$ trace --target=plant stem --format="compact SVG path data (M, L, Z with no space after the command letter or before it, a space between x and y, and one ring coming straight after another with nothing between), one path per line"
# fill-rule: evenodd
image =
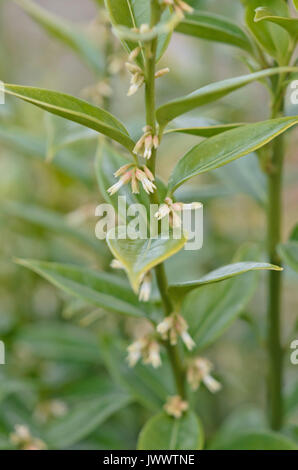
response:
M282 427L283 417L283 402L282 391L283 369L283 353L281 343L281 305L282 271L270 271L268 282L268 311L267 315L268 328L267 339L268 343L269 367L268 387L269 409L269 420L272 429L277 430ZM277 247L281 240L282 212L282 183L283 171L284 137L280 136L273 140L271 161L268 171L268 203L267 224L268 252L270 263L281 266L281 260L277 251ZM273 111L273 118L283 111L283 98L278 108Z
M156 98L155 87L155 71L157 42L157 37L146 45L145 76L145 94L146 116L146 124L152 129L152 135L155 135L157 131L155 111L156 113L155 102ZM166 347L175 380L177 391L181 397L185 397L184 373L180 358L179 351L177 346L171 346L167 341ZM164 264L162 263L155 267L156 278L158 287L162 301L165 317L174 312L172 302L168 294L168 284ZM152 27L159 21L161 12L157 0L151 0L151 19L150 26ZM155 177L156 149L153 149L151 157L147 165ZM150 197L152 203L159 203L159 198L156 190Z

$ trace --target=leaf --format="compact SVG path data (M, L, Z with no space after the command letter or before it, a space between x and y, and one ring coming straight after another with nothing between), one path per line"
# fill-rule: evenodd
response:
M277 24L287 31L295 40L298 38L298 18L290 18L278 16L271 12L268 8L264 7L260 7L255 10L255 15L254 22L267 21Z
M286 437L281 434L270 431L262 431L256 430L247 432L243 431L236 434L229 439L228 439L218 447L216 447L216 450L297 450L298 446L292 441Z
M1 122L0 131L0 140L3 144L8 146L18 152L20 152L27 157L34 158L45 161L46 150L46 146L44 138L38 137L17 126L6 126ZM80 181L89 186L93 186L93 179L88 165L78 158L76 154L68 149L69 150L60 150L57 155L57 158L50 163L56 168L65 174Z
M298 12L298 0L293 0L294 7L295 7Z
M66 217L64 217L59 213L40 206L13 201L5 201L3 205L1 206L7 214L24 220L24 221L32 223L43 228L79 241L90 247L97 252L104 252L100 242L79 228L71 226L67 221Z
M143 24L150 24L150 2L147 0L127 0L120 2L117 0L105 0L105 4L109 14L112 24L116 27L123 26L129 29L138 28ZM157 54L157 61L161 58L168 44L170 38L170 34L161 34L158 39ZM124 41L125 48L129 51L133 50L137 45L135 41L128 41ZM137 59L140 65L144 65L144 56L142 52ZM164 20L169 17L169 11L167 8L162 16L161 20Z
M143 277L145 273L179 251L183 247L187 240L184 235L179 239L175 239L171 232L169 236L161 234L156 238L151 238L143 239L139 238L134 240L127 237L126 230L126 226L120 226L115 229L111 229L107 235L107 242L110 249L114 256L122 263L125 268L134 292L137 292Z
M292 240L294 241L290 240L289 241L285 243L278 246L278 251L283 261L294 270L298 273L298 241Z
M96 429L113 414L130 404L131 400L130 396L124 393L115 392L111 388L110 392L102 395L100 394L95 398L91 398L78 404L72 409L66 415L55 422L50 426L46 434L46 441L53 447L60 449L64 449L69 447L84 439Z
M195 146L186 154L180 159L174 169L169 181L169 192L173 193L178 187L192 177L220 167L250 153L260 148L288 129L298 124L298 117L287 117L250 124L231 130L210 138L202 142Z
M79 27L65 20L63 20L30 0L14 0L24 11L46 31L53 37L59 40L70 48L82 59L98 73L102 73L104 69L104 60L99 48Z
M171 417L164 412L158 414L149 419L141 431L138 442L138 450L199 450L203 448L203 433L202 426L196 414L192 411L187 411L181 418L177 419Z
M264 7L264 0L250 0L247 5L246 12L246 23L254 37L261 47L265 49L268 54L277 59L278 63L281 64L287 63L288 59L289 45L289 34L278 25L263 21L259 22L255 22L255 10L260 7ZM266 0L266 7L270 9L275 14L284 17L288 17L289 13L288 6L284 0Z
M241 48L248 52L252 51L251 41L244 31L236 24L224 17L199 11L194 11L193 13L186 16L178 25L175 30L177 32L203 39L229 44Z
M189 292L199 287L207 284L211 284L223 281L242 274L246 273L250 271L263 270L271 270L280 271L283 269L272 264L248 261L245 262L242 262L230 264L219 268L210 272L199 279L194 281L189 281L173 284L169 286L169 292L171 296L177 299L185 296Z
M177 128L169 129L164 132L164 135L166 135L174 133L180 133L197 136L201 137L205 137L207 138L221 133L231 129L239 127L245 124L241 123L236 123L234 124L226 124L206 126L195 127L183 128Z
M54 321L41 323L22 327L19 332L16 339L16 343L24 346L38 358L63 362L64 361L78 363L101 364L102 360L100 351L98 347L96 336L89 331L71 324Z
M238 276L220 283L216 283L202 286L188 294L185 298L182 304L182 313L190 328L190 333L196 343L197 348L201 350L204 349L218 339L243 311L250 300L257 286L257 280L256 273L252 271L247 273L242 276ZM256 258L257 254L253 250L244 248L234 261L243 261L247 259Z
M18 263L32 270L43 277L56 286L68 293L84 300L99 307L105 308L110 311L132 316L142 317L146 314L140 309L137 297L131 292L127 283L114 275L109 274L74 265L69 265L30 260L17 260Z
M4 91L8 94L12 95L37 106L47 111L95 130L115 140L125 146L127 149L132 150L134 146L134 143L129 136L125 128L114 116L100 108L92 105L87 102L66 94L54 91L44 89L14 85L5 84Z
M269 76L277 74L298 71L298 67L277 67L275 68L267 69L253 73L216 82L207 85L183 97L178 98L163 105L157 109L156 116L159 124L163 127L169 122L178 116L190 111L200 106L213 102L246 85Z

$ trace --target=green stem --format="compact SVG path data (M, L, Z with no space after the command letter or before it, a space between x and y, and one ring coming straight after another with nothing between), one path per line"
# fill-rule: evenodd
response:
M156 99L155 86L155 71L157 42L157 37L146 45L145 76L145 94L146 116L146 124L151 127L153 136L157 131L155 111L156 113L155 103ZM167 341L166 347L173 372L178 393L181 397L185 397L184 373L180 358L179 351L177 346L171 346ZM162 301L165 317L173 313L173 307L172 302L168 294L168 284L164 264L162 263L155 268L157 283ZM153 27L159 21L161 12L160 8L156 0L151 0L151 19L150 26ZM153 149L151 157L147 165L155 176L156 150ZM152 203L159 203L159 198L156 190L150 197Z
M281 342L281 300L282 278L282 272L278 271L272 271L269 273L268 286L268 311L267 316L268 328L267 339L268 343L269 367L268 387L269 409L269 418L272 429L277 430L282 427L283 419L283 400L282 391L283 369L283 357ZM284 137L280 136L274 140L272 147L272 155L270 165L268 169L268 191L269 195L267 221L268 252L270 263L281 266L281 260L277 251L277 247L281 240L282 212L282 186L283 166L284 144ZM283 106L283 98L280 103L278 111L273 107L273 117L282 112Z

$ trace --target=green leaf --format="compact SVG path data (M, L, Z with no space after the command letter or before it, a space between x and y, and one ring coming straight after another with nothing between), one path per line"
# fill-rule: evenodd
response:
M261 431L257 430L247 432L243 431L236 434L228 439L218 447L216 447L216 450L297 450L298 446L292 441L286 437L281 434L270 431Z
M115 140L125 146L127 149L132 150L134 146L134 143L128 134L125 128L114 116L100 108L92 105L87 102L66 94L54 91L44 89L14 85L5 84L5 92L37 106L42 109L95 130Z
M283 261L294 270L298 273L298 241L293 240L289 240L289 241L285 243L278 246L278 251Z
M34 271L42 276L56 286L68 293L84 300L99 307L115 312L127 315L139 317L143 317L145 314L139 307L138 299L130 290L128 284L123 280L113 275L74 265L68 265L30 260L17 260L18 263Z
M199 279L194 281L190 281L173 284L169 286L169 292L172 297L178 299L183 297L189 292L199 287L207 284L211 284L223 281L230 278L246 273L250 271L263 270L272 270L281 271L283 268L266 263L254 262L250 262L242 262L230 264L219 268L210 272Z
M115 258L121 262L125 268L131 284L134 291L137 293L144 274L148 271L179 251L183 247L187 240L185 236L176 240L171 232L169 236L160 234L157 238L140 239L140 238L134 240L127 237L126 230L126 226L120 226L115 229L111 229L107 235L107 242L109 247Z
M278 63L281 64L287 63L290 44L288 33L278 25L263 21L259 22L255 22L255 10L260 7L263 7L264 5L277 15L284 17L289 17L289 12L287 4L284 0L266 0L266 4L263 0L249 0L246 10L246 21L247 25L254 37L261 47L265 49L268 54L277 59Z
M130 396L124 393L115 392L111 389L107 394L100 394L95 398L91 398L78 404L72 409L66 415L55 422L50 426L46 434L46 441L52 446L59 449L64 449L72 446L86 437L98 428L101 424L118 411L130 404L131 400Z
M260 7L255 10L255 15L254 22L267 21L277 24L287 31L295 40L298 38L298 18L290 18L278 16L271 12L271 10L265 7Z
M104 69L104 60L99 48L79 27L67 21L62 19L36 4L30 0L14 0L17 4L21 6L24 11L46 31L53 37L57 39L69 47L82 59L98 73L102 73Z
M150 2L147 0L127 0L120 2L117 0L105 0L105 4L109 14L112 24L116 27L123 26L129 29L138 28L143 24L150 24ZM164 33L159 36L157 50L157 60L159 60L163 54L167 46L170 39L170 35ZM135 41L128 40L123 42L125 47L129 51L133 50L137 45ZM164 20L169 17L169 12L167 8L160 19ZM144 57L143 52L138 59L139 65L144 65Z
M97 252L104 252L100 242L81 229L76 227L72 227L67 221L66 217L63 217L61 214L43 207L31 204L26 204L15 201L5 201L1 207L5 212L11 216L17 217L23 220L34 224L45 229L74 239L90 247Z
M287 117L250 124L231 130L210 138L200 143L194 147L180 159L174 169L169 181L169 192L173 193L178 187L192 177L215 169L250 153L260 148L288 129L298 124L298 117Z
M96 336L89 331L68 323L64 323L55 321L51 321L22 327L19 332L16 338L16 343L24 346L37 357L42 359L66 362L97 364L101 364L102 360L100 351L98 347Z
M250 300L257 286L257 281L256 272L252 271L225 281L202 286L188 294L185 298L182 305L182 312L190 328L190 333L196 343L197 348L204 349L218 339L243 311ZM234 261L243 261L257 256L255 252L245 249Z
M45 161L46 149L45 139L29 133L22 128L17 126L8 126L1 122L0 131L0 141L5 145L13 149L17 152L21 152L24 156ZM72 151L63 149L58 152L57 157L51 163L53 166L65 174L80 181L89 186L93 186L93 178L89 166L82 160Z
M177 32L203 39L229 44L240 48L251 53L252 49L251 41L246 34L238 25L224 17L199 11L196 11L191 14L187 15L178 25L175 30Z
M199 450L203 448L203 433L202 426L196 414L192 411L187 411L181 418L177 419L171 417L164 412L158 414L149 419L141 431L138 442L138 450Z
M298 12L298 0L293 0L294 7L295 7Z
M164 132L164 135L175 133L179 133L191 135L208 138L221 133L244 125L244 123L235 123L231 124L223 124L207 126L177 128L169 129Z
M190 111L200 106L213 102L242 87L255 81L277 74L298 71L298 67L277 67L275 68L267 69L253 73L216 82L207 85L183 97L174 100L163 105L157 109L156 117L160 125L163 127L169 122L178 116Z

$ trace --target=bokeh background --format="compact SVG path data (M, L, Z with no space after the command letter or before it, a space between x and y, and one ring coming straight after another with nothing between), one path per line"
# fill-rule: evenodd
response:
M46 441L49 448L135 449L137 435L144 422L153 412L136 399L126 407L96 422L93 418L104 394L132 387L131 374L125 368L125 348L119 347L117 359L111 360L108 344L126 345L143 325L74 301L41 278L15 263L15 258L30 258L73 263L109 270L111 257L104 243L96 240L94 208L103 200L97 186L94 168L96 141L82 128L67 123L25 103L7 97L5 105L0 105L0 230L0 338L6 345L6 365L0 365L0 448L14 448L10 436L16 424L27 425L31 434ZM93 70L64 44L50 36L13 1L1 0L0 5L0 78L3 82L36 86L63 91L105 106L125 123L134 136L144 124L143 91L127 99L129 77L123 66L127 56L116 38L113 42L107 80L102 81L102 73ZM255 156L250 156L192 181L180 193L181 199L202 201L204 205L204 247L198 252L182 252L166 263L169 280L191 279L229 262L244 244L256 244L264 260L266 185ZM254 293L237 321L205 354L215 363L216 374L223 384L223 390L215 397L202 388L197 392L196 406L204 425L208 443L229 426L265 426L266 393L266 353L264 347L265 315L266 306L264 276L258 277ZM241 49L175 34L160 66L170 67L170 74L158 80L158 103L192 91L209 82L248 73ZM249 122L265 119L269 116L269 96L264 87L255 83L187 116L188 123ZM298 308L297 274L287 268L284 277L283 313L288 421L288 433L298 438L298 411L290 399L298 392L297 367L290 363L290 342L298 336L297 312ZM34 0L37 4L64 19L77 23L98 44L103 58L106 51L107 37L112 38L100 2L89 0ZM283 236L286 240L298 219L298 132L289 133L285 169ZM163 139L158 164L158 173L166 181L174 164L199 138L176 135ZM243 6L238 0L204 0L193 2L197 8L215 12L243 24ZM287 114L297 114L297 108L288 101ZM141 377L146 389L146 376Z

